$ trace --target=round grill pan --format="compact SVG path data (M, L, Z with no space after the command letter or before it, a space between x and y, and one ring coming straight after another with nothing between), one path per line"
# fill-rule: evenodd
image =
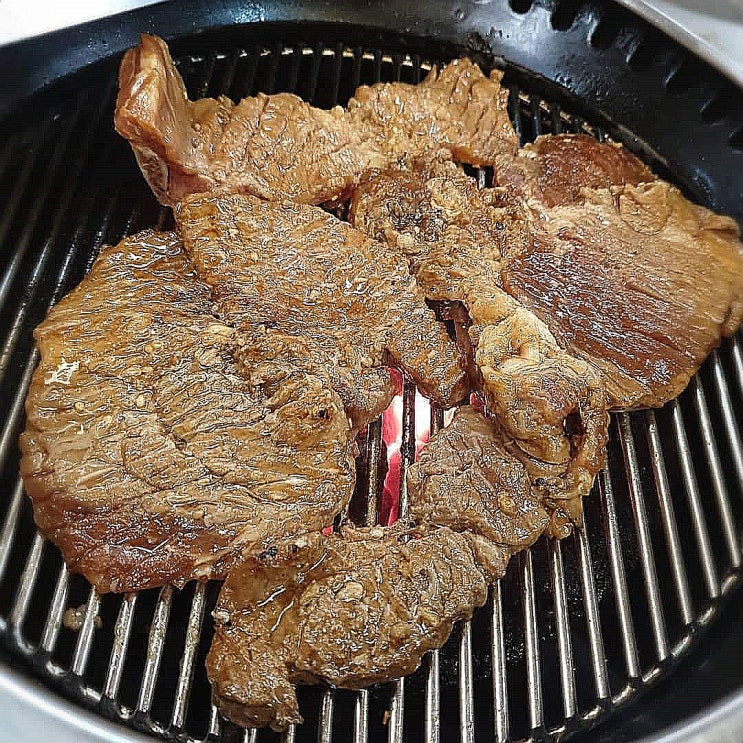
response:
M146 30L177 36L172 46L192 98L225 93L236 99L259 92L295 91L319 107L345 102L358 84L387 80L418 81L432 63L468 53L484 66L506 68L512 119L523 142L547 132L577 131L621 140L702 204L743 217L743 96L720 76L627 13L611 6L577 2L538 4L514 0L474 5L432 4L424 18L387 3L371 9L280 4L251 13L227 2L210 13L206 3L168 4L46 38L35 47L22 44L0 51L0 61L16 85L0 99L0 179L6 199L0 206L2 389L0 572L0 634L7 662L95 713L156 737L181 740L270 741L279 737L270 732L246 733L220 721L211 705L203 661L211 639L209 613L216 598L217 584L99 597L82 578L67 573L57 552L37 534L17 473L23 398L36 361L31 333L51 305L80 281L101 246L147 226L169 226L171 217L154 202L125 143L112 130L117 54ZM596 740L628 726L639 697L669 676L692 650L713 658L707 630L714 632L728 596L739 598L743 480L743 353L736 337L715 352L681 398L660 410L617 415L612 420L609 464L586 503L587 530L561 543L542 541L516 559L486 605L409 679L357 693L312 688L301 691L300 704L307 723L283 737L287 740L364 741ZM383 445L379 422L365 433L356 503L374 503L381 486ZM415 389L407 384L403 397L403 468L412 460L415 437ZM69 607L79 608L75 629L62 619ZM473 172L486 185L489 173Z

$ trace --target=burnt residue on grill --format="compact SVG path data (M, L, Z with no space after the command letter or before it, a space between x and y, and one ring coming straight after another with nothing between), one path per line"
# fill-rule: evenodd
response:
M685 394L659 411L616 415L612 422L608 467L585 504L586 530L559 543L542 540L512 563L487 604L410 678L360 692L302 688L299 697L306 724L290 732L287 740L353 741L550 740L592 727L671 669L714 619L722 600L734 591L739 581L743 459L737 412L743 408L743 354L738 336L715 352ZM0 548L0 637L9 654L39 679L103 715L163 738L184 740L275 741L272 732L245 733L219 721L211 702L203 662L212 638L211 613L219 586L213 583L99 598L81 577L68 575L56 550L37 536L17 473L23 397L36 361L30 333L49 307L81 280L101 246L147 226L169 226L171 217L155 203L126 145L111 129L115 64L83 72L38 107L19 112L4 131L0 148L0 181L7 196L0 208L0 303L8 320L2 327L2 400ZM421 41L364 47L346 44L340 30L323 42L318 31L309 43L298 37L308 29L270 27L258 42L236 43L235 34L180 44L179 66L193 98L225 93L235 99L262 92L294 91L317 106L345 103L359 84L384 80L420 81L435 60L453 57L458 50ZM604 139L603 121L578 117L563 91L517 69L507 68L512 117L523 142L547 132L582 131ZM389 464L380 420L359 434L358 484L348 513L358 524L378 519ZM441 427L443 411L416 412L414 388L407 383L402 400L401 469L410 465L421 426ZM74 631L62 623L66 608L82 606ZM531 4L513 3L515 17L527 16ZM472 171L483 186L492 183L492 173ZM482 41L480 62L490 63L489 42ZM596 44L612 30L598 26ZM714 100L706 116L718 116ZM403 475L400 508L406 503Z

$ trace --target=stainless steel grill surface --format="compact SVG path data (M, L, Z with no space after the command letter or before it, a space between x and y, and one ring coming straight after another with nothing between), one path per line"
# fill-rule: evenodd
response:
M299 698L307 723L281 736L286 741L494 741L550 740L594 726L672 670L718 614L722 601L739 587L741 574L743 355L739 336L714 353L680 399L659 410L616 415L612 421L608 471L601 474L586 507L587 530L562 542L542 540L514 561L485 608L456 630L446 647L429 655L418 673L396 683L359 692L303 689ZM99 597L81 577L68 574L56 550L36 532L18 474L17 438L22 426L24 396L36 361L31 332L49 307L82 278L100 247L148 225L168 225L171 217L153 201L126 145L112 131L113 67L80 78L74 95L35 112L28 127L9 126L0 140L0 192L7 195L0 207L2 390L0 577L0 636L10 657L62 693L126 725L172 740L272 741L280 737L270 731L244 732L222 722L211 705L203 661L211 640L210 611L216 598L217 584ZM433 61L380 49L349 48L343 43L275 43L268 46L215 48L206 54L180 56L179 64L192 97L225 93L236 99L257 92L294 91L320 107L346 101L358 84L398 79L416 83ZM586 131L601 139L605 133L546 98L530 93L528 79L509 69L512 119L523 142L545 132ZM359 463L360 475L352 511L374 522L384 477L385 446L379 420L369 426ZM407 502L404 473L415 453L415 388L406 383L403 396L401 505ZM432 430L443 425L443 411L431 411ZM489 174L476 173L483 186Z

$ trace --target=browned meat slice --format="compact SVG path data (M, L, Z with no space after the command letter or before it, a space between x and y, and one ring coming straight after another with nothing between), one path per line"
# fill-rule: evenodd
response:
M364 131L369 133L378 149L390 156L391 163L403 156L412 158L440 148L450 151L456 160L479 166L495 164L497 156L516 153L518 141L507 111L508 91L501 86L502 73L494 69L487 78L476 64L467 59L457 59L439 71L435 66L420 84L382 83L358 88L347 106L353 121Z
M198 578L223 577L238 552L250 547L264 549L284 535L327 526L348 501L355 482L348 423L340 400L325 380L285 365L281 382L251 391L231 356L237 333L210 315L210 290L196 278L175 234L146 231L103 250L88 277L53 309L35 333L41 358L26 399L27 427L21 438L21 471L39 529L58 546L71 569L84 574L99 591L128 591Z
M337 106L329 111L316 109L292 94L262 95L245 99L237 104L225 97L189 101L184 85L164 42L156 36L143 35L139 46L127 52L121 64L115 120L116 130L131 143L139 164L154 193L163 204L174 205L188 194L206 192L225 187L235 191L245 191L271 199L286 199L315 204L343 197L369 170L384 168L402 156L422 153L433 144L450 149L462 162L493 163L498 152L516 152L516 138L506 114L506 93L500 88L500 72L485 77L477 66L467 60L457 60L439 73L435 68L418 87L397 83L360 88L349 112Z
M410 516L418 523L440 525L478 535L508 551L516 551L533 543L547 529L549 518L540 498L533 491L528 473L524 465L508 452L501 440L502 434L495 423L470 406L464 406L457 411L451 423L433 436L421 452L418 460L407 472L410 503ZM561 525L557 523L552 531L561 533Z
M173 205L188 194L206 192L225 186L270 197L280 196L317 204L334 198L353 186L361 172L384 165L386 159L375 147L362 141L361 133L351 124L346 111L338 107L328 111L315 108L290 93L246 98L236 105L228 98L189 100L182 80L163 41L155 36L143 35L139 46L126 53L120 69L115 121L117 131L130 142L143 172L157 198L165 205Z
M400 525L391 528L345 529L328 537L310 535L285 542L274 551L248 557L230 572L214 611L216 633L206 664L216 703L224 716L238 724L252 727L269 725L278 731L302 721L292 683L307 684L323 680L340 687L357 688L409 674L417 668L425 651L443 646L455 621L470 617L474 607L483 605L487 597L488 584L478 567L478 555L468 536L443 528L416 535ZM504 553L501 558L501 574L507 561Z
M383 238L409 256L419 284L430 299L462 302L472 323L459 333L460 344L473 346L466 356L471 357L490 412L496 417L514 454L525 463L539 491L577 516L580 511L579 497L589 491L595 475L603 464L608 423L603 382L593 366L563 351L545 325L536 316L519 305L502 288L501 272L512 256L532 250L531 226L524 220L525 211L492 207L470 179L451 162L435 159L406 172L392 171L375 177L356 191L351 208L352 223L371 235Z
M743 262L736 223L689 202L674 188L661 180L636 186L628 185L597 191L583 191L584 204L552 207L546 226L550 239L535 245L535 249L509 261L502 274L505 289L548 324L561 346L594 363L605 375L611 407L660 406L680 393L722 335L734 333L743 318Z
M593 137L583 134L540 135L535 141L524 146L515 158L505 154L498 157L495 172L496 185L508 188L509 196L517 195L533 200L550 207L580 202L582 188L598 189L607 188L613 185L637 185L658 179L641 161L618 144L600 142Z
M326 369L356 427L360 427L386 409L394 392L389 370L381 368L388 363L400 367L412 377L422 392L448 408L466 394L467 382L456 346L427 307L403 257L318 208L306 205L265 202L250 195L193 195L177 206L176 215L186 248L193 259L200 277L211 287L219 316L244 331L250 340L259 329L291 340L273 355L307 369ZM237 354L249 375L255 359L249 346L247 355Z

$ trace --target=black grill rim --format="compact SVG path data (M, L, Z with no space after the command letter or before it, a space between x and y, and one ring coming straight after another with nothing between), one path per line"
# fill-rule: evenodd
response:
M709 195L715 193L715 188L723 188L730 185L729 183L723 183L722 186L713 186L713 188L707 190L706 195L703 190L701 191L692 184L686 183L688 189L700 200L714 207L715 203ZM581 25L586 19L590 20L590 12L588 15L579 13L577 13L571 24L563 31L559 31L559 33L567 33L575 31L576 26L581 27ZM551 12L549 7L541 5L532 5L529 10L526 11L524 15L537 14L542 14L544 19L545 18L549 19L551 16ZM201 39L196 42L196 47L202 45L206 48L208 48L212 42L211 39L215 36L211 33L206 33ZM477 48L479 41L471 38L468 40L471 42L469 48L470 54L474 54L477 56L484 53L481 46L478 50ZM422 48L425 48L428 43L425 39L421 40L412 39L408 41L409 48L413 51L418 43L422 44ZM339 27L331 27L336 30L337 33L347 38L348 34L351 32L348 26L343 26ZM378 43L380 44L382 35L377 31L372 32L367 29L363 33L369 34L369 38L372 39L376 38ZM104 62L102 69L102 74L108 75L113 68L110 62ZM576 108L574 99L570 96L566 96L566 100L569 107L573 109ZM592 119L601 121L603 124L604 116L600 112L598 116L596 111L594 109ZM705 105L706 105L713 100L719 100L719 93L717 98L713 95L707 98ZM586 110L591 116L591 106L582 105L577 107ZM659 154L660 150L656 148L657 149L651 151L655 157L662 159ZM644 149L647 147L640 142L636 142L637 149ZM525 77L533 82L535 81L534 77L524 72ZM318 33L327 32L328 27L318 27L321 29L316 32ZM731 167L736 168L736 160L732 159L728 164L732 163ZM41 99L35 99L32 105L38 105L41 103ZM730 158L732 158L738 154L730 149ZM9 115L8 120L12 127L13 115ZM594 8L594 6L585 2L584 6L588 8ZM674 169L672 163L668 161L669 167L672 171ZM737 124L733 129L732 134L738 131ZM224 30L220 31L217 31L216 34L225 34ZM717 130L719 134L720 128L719 126L720 120L718 120ZM679 128L683 125L684 121L683 120L678 124ZM243 29L233 31L235 33L242 32ZM5 50L0 50L0 60L1 56ZM538 90L538 87L530 86L533 89ZM674 132L674 136L678 137L678 132ZM193 46L190 42L188 47L193 48ZM451 49L457 49L456 44ZM739 96L739 94L736 90L735 94ZM178 49L178 45L176 43L176 50ZM306 31L303 36L307 36ZM536 80L536 84L538 86L538 80ZM727 88L721 88L721 90L725 90ZM736 100L733 104L737 105ZM650 55L651 59L652 64L652 55ZM456 52L452 51L452 55ZM676 140L676 144L678 144L678 140ZM736 187L734 183L732 187ZM489 47L492 48L493 44ZM326 35L325 38L329 38ZM70 81L74 84L74 81ZM708 128L713 129L713 127Z

